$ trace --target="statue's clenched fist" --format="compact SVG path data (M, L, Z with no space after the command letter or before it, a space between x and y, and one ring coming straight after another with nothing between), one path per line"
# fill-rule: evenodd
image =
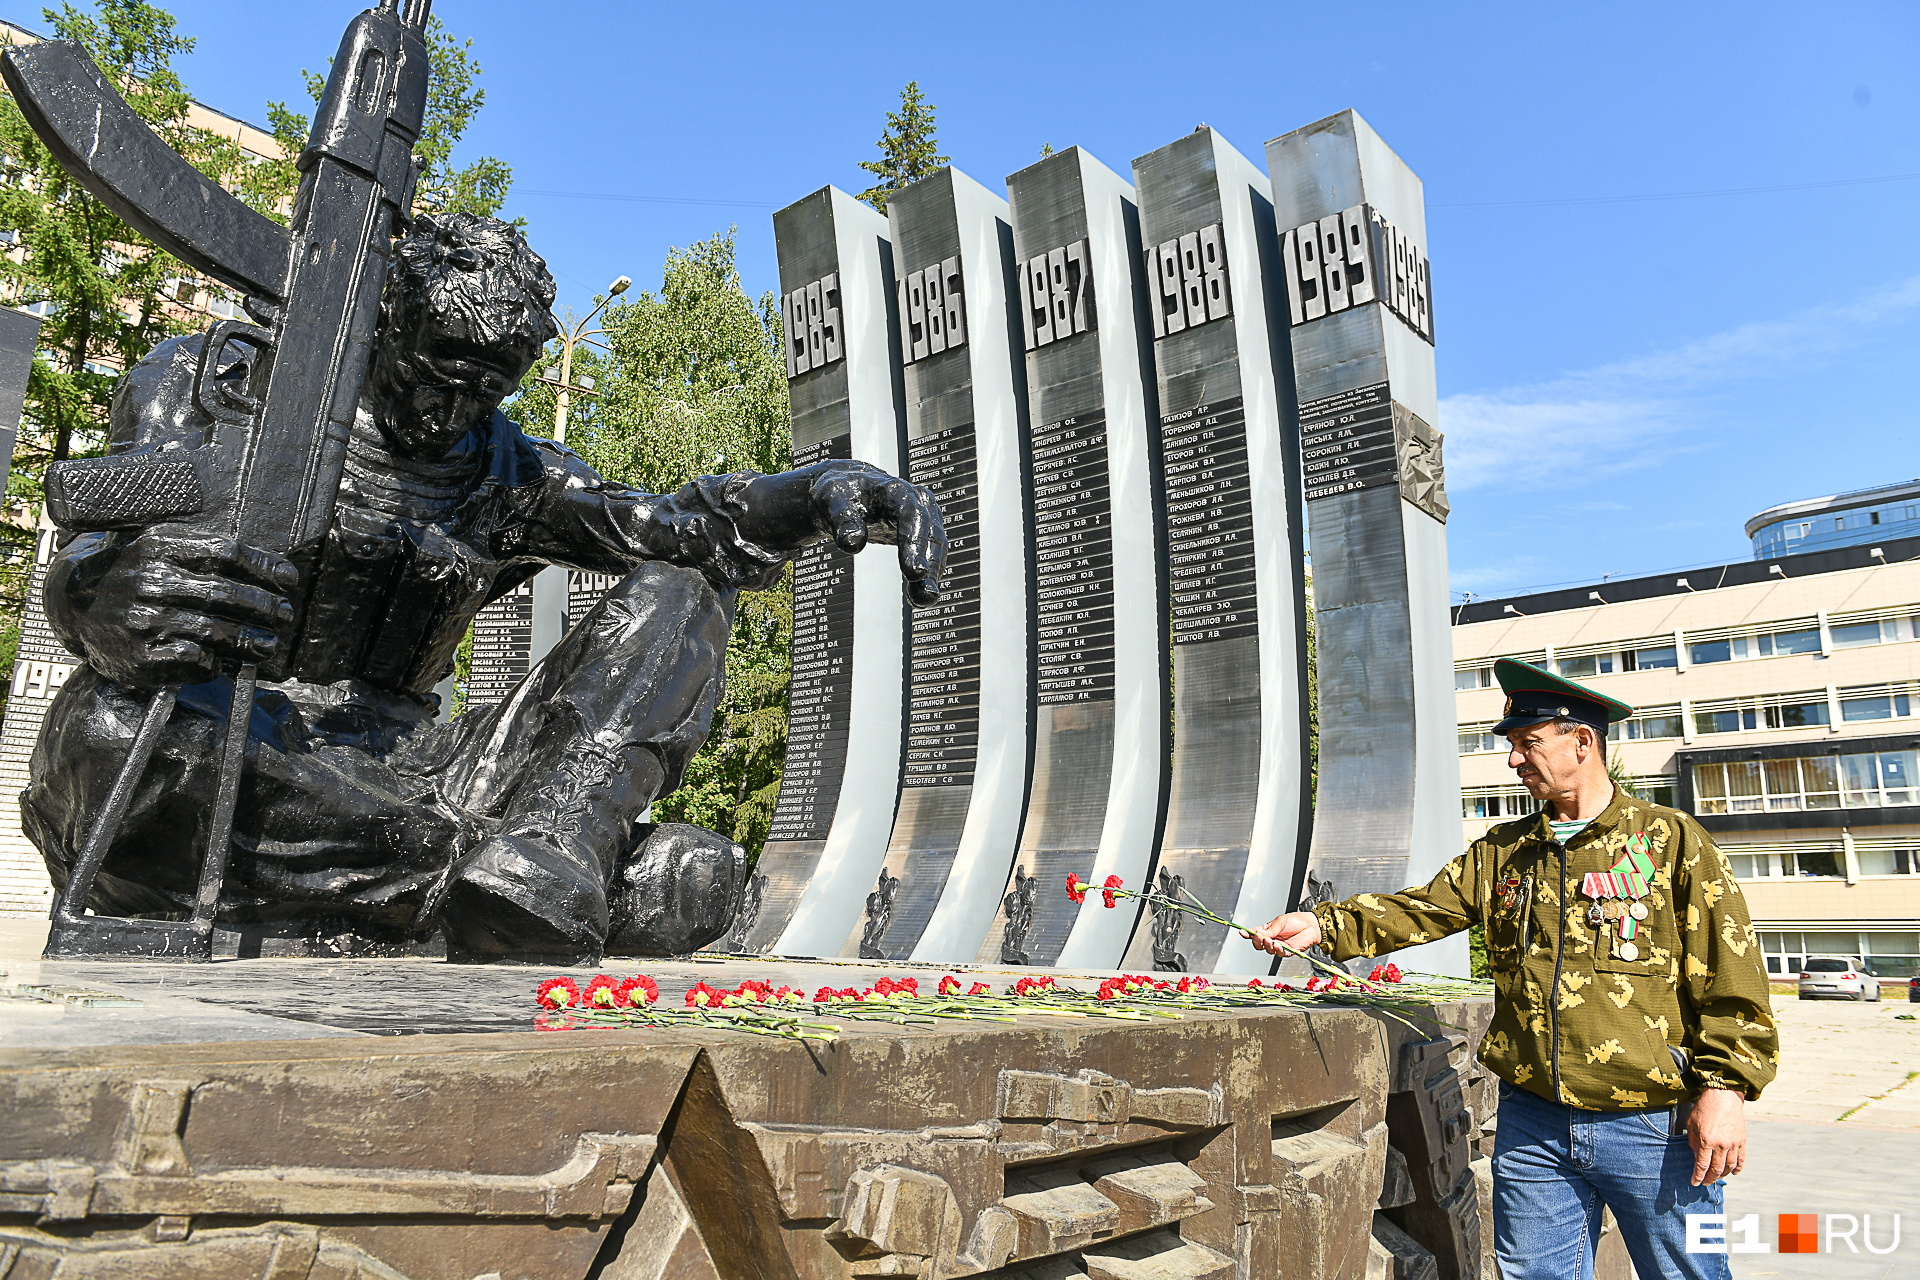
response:
M64 592L68 618L91 666L119 685L147 689L196 683L213 677L228 663L262 662L273 655L278 639L292 621L293 607L285 596L299 581L299 570L285 558L214 535L159 524L121 545L79 558Z

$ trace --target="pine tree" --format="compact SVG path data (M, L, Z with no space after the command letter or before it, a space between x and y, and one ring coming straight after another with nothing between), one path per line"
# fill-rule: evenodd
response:
M893 193L928 176L949 162L949 157L937 153L935 107L924 98L916 80L908 82L901 92L901 111L887 113L885 129L877 144L881 154L877 160L861 162L860 167L876 177L877 182L857 197L883 214Z

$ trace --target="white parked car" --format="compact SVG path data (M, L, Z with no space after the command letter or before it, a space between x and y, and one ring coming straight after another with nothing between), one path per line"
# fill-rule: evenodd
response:
M1866 1002L1880 1000L1880 980L1860 967L1856 959L1848 957L1816 956L1806 958L1799 975L1798 990L1799 998L1804 1000L1825 997L1837 997Z

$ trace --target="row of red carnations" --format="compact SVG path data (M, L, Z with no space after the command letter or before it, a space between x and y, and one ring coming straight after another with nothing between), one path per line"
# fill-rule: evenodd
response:
M644 975L618 980L602 973L591 979L583 990L572 977L560 976L543 981L535 992L538 1003L549 1011L570 1008L623 1009L655 1004L660 996L657 981ZM803 990L785 985L777 987L763 980L750 979L731 990L716 988L701 980L685 993L685 1004L690 1008L712 1008L749 1005L810 1003ZM882 977L867 989L821 987L813 994L810 1004L848 1003L919 997L918 979ZM967 989L957 976L947 974L937 986L942 997L990 995L990 985L977 982Z
M1114 1001L1128 996L1173 991L1183 995L1205 992L1211 989L1212 983L1204 976L1186 975L1176 983L1158 979L1148 975L1123 975L1103 981L1097 991L1098 998L1103 1001Z
M549 1011L568 1008L621 1009L655 1004L660 996L657 982L644 974L618 980L603 973L592 978L583 990L571 976L549 978L537 987L537 1002ZM701 980L684 995L688 1008L712 1008L756 1004L792 1005L809 1002L801 989L751 979L730 990L718 989ZM1206 977L1187 974L1174 983L1146 975L1124 975L1102 981L1096 996L1106 1002L1129 996L1171 991L1184 995L1209 991L1213 985ZM919 997L918 979L882 977L867 989L819 987L810 1002L817 1005ZM942 977L937 988L940 997L976 997L993 993L989 983L973 982L969 988L954 974ZM1012 985L1012 995L1023 998L1051 991L1064 991L1050 974L1021 978ZM1367 979L1372 982L1399 983L1405 977L1395 964L1376 965ZM1339 979L1327 976L1307 978L1305 991L1315 993L1334 990ZM1293 992L1292 985L1278 982L1269 987L1257 978L1247 984L1249 988Z

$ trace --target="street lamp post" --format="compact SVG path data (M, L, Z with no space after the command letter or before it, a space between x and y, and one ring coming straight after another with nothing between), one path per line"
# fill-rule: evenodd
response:
M560 377L556 379L540 376L537 380L558 388L553 440L565 444L570 406L570 396L576 392L588 395L597 395L591 382L577 386L573 380L572 370L575 348L582 342L605 349L607 344L596 340L596 335L605 336L604 327L591 327L594 320L611 301L625 292L631 285L631 278L622 274L608 288L607 293L585 317L572 324L560 323L559 341L561 345Z
M594 321L611 302L630 288L631 278L622 274L608 286L606 294L582 320L560 324L561 359L558 379L540 378L558 389L553 435L555 443L566 444L571 395L576 393L592 396L598 394L590 381L576 386L572 372L576 347L583 343L607 349L607 343L596 339L606 333L603 327L594 327ZM555 565L539 572L532 583L533 593L529 665L540 662L565 636L570 615L570 578L568 569Z

